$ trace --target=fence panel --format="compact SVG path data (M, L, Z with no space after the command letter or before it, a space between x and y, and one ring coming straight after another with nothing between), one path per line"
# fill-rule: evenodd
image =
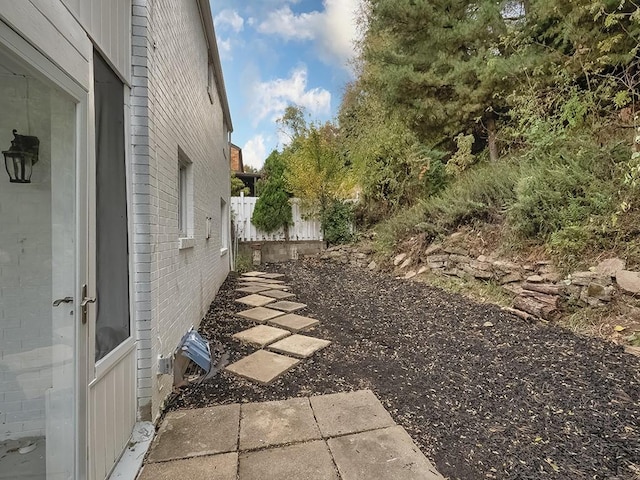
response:
M249 241L285 241L285 236L283 228L274 233L268 234L257 229L251 222L251 219L258 197L230 197L230 206L233 213L233 220L234 228L238 241L248 242ZM293 225L289 227L289 240L298 241L319 241L323 240L320 222L314 219L304 219L305 213L300 205L299 199L291 199L292 209Z

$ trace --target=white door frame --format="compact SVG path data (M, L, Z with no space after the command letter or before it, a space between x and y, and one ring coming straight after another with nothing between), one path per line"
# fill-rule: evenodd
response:
M35 75L46 78L76 101L76 194L75 202L76 227L75 236L76 248L75 283L73 287L74 305L74 319L76 327L75 344L75 409L75 479L86 479L87 465L87 417L88 365L87 348L89 339L87 326L82 324L80 307L82 284L92 285L96 283L89 278L88 261L88 200L87 196L88 166L95 163L94 148L90 148L90 134L91 105L89 92L36 49L27 41L0 19L0 43L23 60L25 64ZM73 49L69 43L68 52L63 52L70 57L80 56L79 52Z

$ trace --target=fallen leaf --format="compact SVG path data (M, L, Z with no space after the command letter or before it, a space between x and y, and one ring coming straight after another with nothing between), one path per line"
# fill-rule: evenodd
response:
M616 325L614 328L615 331L617 332L621 332L627 329L626 328L626 327L620 325Z

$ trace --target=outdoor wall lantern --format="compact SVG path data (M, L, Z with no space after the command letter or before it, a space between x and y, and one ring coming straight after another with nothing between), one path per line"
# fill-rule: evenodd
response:
M12 132L14 136L14 140L12 140L10 149L2 152L5 159L5 166L11 183L31 183L32 167L38 161L39 145L39 139L34 136L18 135L15 129Z

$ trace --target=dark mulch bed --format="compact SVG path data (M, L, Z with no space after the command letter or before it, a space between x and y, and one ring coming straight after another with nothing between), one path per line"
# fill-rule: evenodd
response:
M493 306L480 304L418 283L408 282L358 269L306 259L300 262L269 266L267 270L285 273L299 300L309 305L302 313L322 320L311 335L332 340L332 345L301 364L269 387L258 386L224 373L200 385L187 387L171 408L188 408L237 402L270 400L367 388L373 390L400 425L404 426L441 473L452 479L640 479L640 359L627 354L617 345L575 335L554 326L526 323ZM234 302L236 278L233 274L225 283L200 329L207 339L222 342L231 362L254 350L231 342L230 335L252 325L233 316L242 306Z

